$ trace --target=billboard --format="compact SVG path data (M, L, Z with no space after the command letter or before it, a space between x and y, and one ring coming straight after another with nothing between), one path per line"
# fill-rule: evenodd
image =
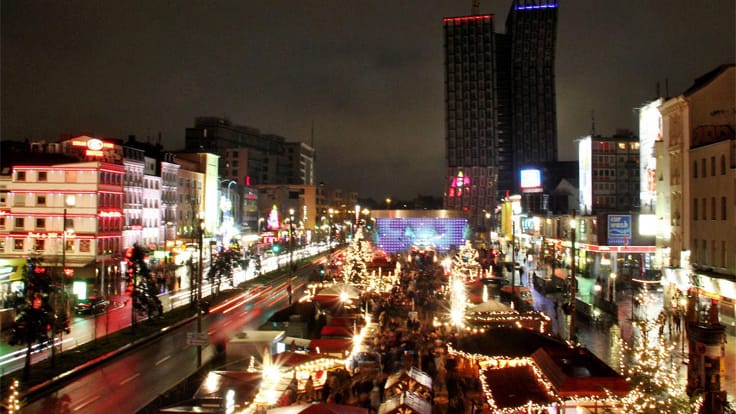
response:
M658 109L663 100L661 98L651 102L640 109L639 116L640 158L640 201L642 209L649 208L649 211L654 211L656 200L656 165L655 142L662 140L662 116Z
M592 191L593 187L592 176L592 138L589 136L580 139L578 148L579 172L579 209L582 214L590 214L592 211L593 200Z
M632 229L631 222L631 215L616 215L612 214L608 216L608 246L625 246L631 244Z
M388 253L404 252L415 246L434 249L441 253L445 253L455 246L459 246L465 243L465 231L469 221L465 218L419 217L413 218L377 217L376 222L376 231L374 235L376 245Z
M542 187L541 178L541 171L538 169L533 169L524 169L520 170L520 185L523 192L537 192L541 191Z

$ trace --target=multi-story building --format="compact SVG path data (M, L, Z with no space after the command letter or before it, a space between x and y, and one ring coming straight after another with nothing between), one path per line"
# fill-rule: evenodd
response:
M288 168L285 174L287 179L286 183L290 184L315 185L314 173L315 149L311 146L301 142L285 143L286 159Z
M446 151L447 167L444 200L445 208L466 211L471 225L476 228L484 227L486 213L495 210L500 200L510 193L517 193L520 188L519 174L522 167L539 167L545 162L557 161L557 145L554 64L557 16L557 2L513 0L506 24L507 34L494 33L494 15L474 15L444 19L446 116Z
M665 301L676 296L677 291L684 292L695 286L700 293L701 307L709 305L711 300L717 299L721 321L732 331L736 331L735 303L736 299L736 247L736 91L736 64L722 65L695 80L694 84L681 95L664 101L660 107L663 120L663 139L662 152L657 154L658 159L667 158L666 170L657 169L657 198L670 198L670 204L657 205L657 216L663 228L657 244L663 251L662 257L665 288ZM662 182L670 184L659 187Z
M498 159L496 127L497 108L496 103L494 20L494 15L475 15L443 19L445 45L446 159L447 165L444 195L444 207L448 209L466 211L472 226L480 226L485 218L484 209L495 208L498 188Z
M144 171L144 161L145 151L141 149L135 148L127 145L123 147L123 163L125 171L124 182L124 200L123 247L127 247L132 246L137 243L143 245L142 229L143 223L142 217L143 205Z
M219 166L218 175L224 179L232 179L243 185L272 184L284 184L288 182L288 173L291 169L291 165L286 157L286 138L271 134L264 134L252 127L233 125L228 118L208 117L197 117L193 128L186 128L185 150L191 152L207 152L224 156Z
M500 179L500 190L511 189L518 192L519 186L519 171L524 167L539 167L544 162L557 161L557 135L555 79L555 50L558 7L557 0L514 0L507 16L506 25L510 56L497 59L498 74L508 70L511 78L509 95L511 127L509 136L504 138L499 131L499 147L512 143L513 168L511 174L515 178L510 188ZM499 114L506 109L499 107Z
M100 161L45 165L41 164L13 166L4 210L0 214L4 218L0 223L0 259L25 259L37 256L40 266L54 277L64 277L68 284L72 285L73 292L82 297L94 292L103 294L117 271L116 254L122 250L123 202L124 166Z
M579 212L583 214L595 214L603 212L627 212L639 209L639 150L640 144L638 138L629 132L621 131L612 137L588 136L579 140L579 159L580 205Z

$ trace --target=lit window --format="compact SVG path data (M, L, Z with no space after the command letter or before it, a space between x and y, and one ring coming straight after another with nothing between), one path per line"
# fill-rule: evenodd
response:
M24 239L14 239L14 250L16 251L20 251L24 250Z

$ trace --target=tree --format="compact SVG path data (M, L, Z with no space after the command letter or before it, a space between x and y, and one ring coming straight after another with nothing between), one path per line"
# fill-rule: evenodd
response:
M240 254L239 250L233 249L227 249L218 253L214 256L206 278L213 286L214 295L219 294L221 285L223 281L227 282L233 287L233 263L240 260Z
M350 282L355 284L359 284L363 282L364 277L367 273L367 267L366 262L370 261L373 257L373 253L371 248L369 242L363 239L362 230L359 228L356 232L354 237L347 249L345 255L345 262L343 266L343 277L346 282Z
M478 272L480 265L477 259L479 255L477 250L473 247L469 240L466 242L453 257L452 262L452 272L465 278L473 278Z
M31 353L33 345L37 343L43 345L47 343L53 336L52 326L54 319L54 313L50 299L51 282L48 273L39 269L40 258L36 256L29 258L24 270L24 281L25 285L24 296L24 303L19 307L10 343L23 343L27 345L23 376L25 380L29 378L31 365Z
M691 413L698 412L698 407L702 402L702 397L691 401L687 394L678 377L678 367L671 355L675 345L667 342L662 329L665 319L653 320L644 318L631 321L638 329L640 334L635 338L632 346L623 342L622 351L622 373L631 384L632 388L627 396L620 399L623 413L649 414L672 413Z
M139 313L144 314L150 319L163 314L163 308L158 296L158 290L147 263L145 261L145 251L137 243L128 249L125 258L128 269L128 278L133 287L131 292L134 310Z

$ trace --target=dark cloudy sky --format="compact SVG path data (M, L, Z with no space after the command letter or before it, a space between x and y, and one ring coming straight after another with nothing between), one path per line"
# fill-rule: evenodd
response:
M98 136L123 138L132 133L141 137L162 135L166 148L182 149L185 130L197 115L216 115L294 140L309 142L312 122L318 157L318 180L382 200L386 196L410 198L419 193L441 195L444 166L443 50L442 17L469 14L471 1L391 0L382 1L122 0L47 1L2 0L0 13L1 139L56 139L62 134L89 132ZM618 128L637 129L636 107L656 97L656 83L668 81L670 96L683 92L697 76L735 59L734 0L560 0L557 52L557 108L561 159L575 159L572 140L591 131L591 111L595 111L597 133L611 134ZM496 14L496 31L503 31L510 0L481 1L481 12Z

